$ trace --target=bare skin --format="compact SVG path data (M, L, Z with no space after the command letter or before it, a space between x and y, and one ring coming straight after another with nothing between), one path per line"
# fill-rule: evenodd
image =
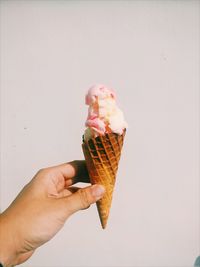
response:
M73 187L74 184L78 182L89 182L88 172L86 168L85 161L72 161L74 162L67 163L53 167L46 168L39 171L35 176L22 190L16 198L11 204L0 216L0 261L4 267L11 267L22 263L32 256L36 249L53 238L60 229L62 228L69 216L76 212L87 208L101 198L106 190L100 185L94 185L81 188Z

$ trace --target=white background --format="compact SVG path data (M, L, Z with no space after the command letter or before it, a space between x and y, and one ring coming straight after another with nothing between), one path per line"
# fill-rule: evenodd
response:
M38 250L23 266L146 266L192 266L200 251L199 228L200 223L199 210L199 51L200 40L199 35L200 1L33 1L1 1L1 192L1 210L5 209L21 189L40 168L82 158L81 139L88 110L84 104L84 96L88 88L95 83L103 83L116 89L120 106L123 110L129 126L121 159L109 222L106 230L101 229L95 205L86 211L78 213L69 219L62 231L50 242Z

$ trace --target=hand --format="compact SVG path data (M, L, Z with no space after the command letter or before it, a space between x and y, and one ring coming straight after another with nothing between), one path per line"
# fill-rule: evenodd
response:
M105 189L100 185L93 185L81 189L71 186L78 182L89 182L89 179L85 163L85 161L74 161L72 162L44 169L39 171L29 184L27 184L7 210L0 215L0 262L6 267L7 267L19 264L27 260L37 248L51 239L63 226L68 217L78 210L89 208L90 204L94 203L102 197Z

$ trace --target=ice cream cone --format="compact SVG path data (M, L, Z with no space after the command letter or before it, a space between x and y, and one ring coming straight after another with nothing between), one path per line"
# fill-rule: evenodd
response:
M105 229L109 215L112 199L113 192L118 168L118 164L120 159L125 133L126 131L124 130L122 135L114 133L108 133L104 135L97 136L96 138L92 138L87 141L83 140L82 146L90 178L92 184L100 184L104 186L106 190L106 192L102 199L97 202L97 207L101 223L103 229Z

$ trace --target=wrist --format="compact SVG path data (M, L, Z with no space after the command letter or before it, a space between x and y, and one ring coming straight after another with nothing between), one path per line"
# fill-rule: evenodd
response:
M15 232L14 234L14 229L12 229L11 225L11 221L8 219L6 214L2 213L1 215L0 213L0 262L3 266L4 267L10 267L16 265L18 255L17 250L15 246L14 238Z

